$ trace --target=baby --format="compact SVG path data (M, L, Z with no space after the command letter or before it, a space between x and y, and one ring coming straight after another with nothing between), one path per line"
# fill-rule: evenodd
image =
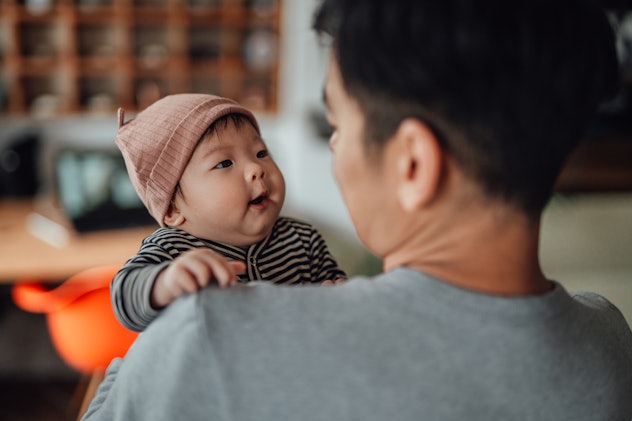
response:
M258 123L251 112L230 99L204 94L177 94L160 99L126 123L123 110L119 109L119 130L115 140L125 160L129 175L140 198L161 227L144 240L137 255L127 261L112 282L111 290L114 311L121 323L129 329L141 331L158 315L159 311L184 293L191 293L211 283L223 287L254 280L264 280L279 284L331 284L346 277L330 254L323 238L311 225L294 219L279 216L286 196L284 178L261 138Z

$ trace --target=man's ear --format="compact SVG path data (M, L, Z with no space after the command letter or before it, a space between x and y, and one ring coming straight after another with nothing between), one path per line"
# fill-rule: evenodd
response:
M407 211L412 211L424 206L436 196L441 180L441 175L443 163L443 152L437 138L427 125L417 119L409 118L401 123L395 135L401 143L400 152L397 163L397 169L399 182L397 194L402 208Z
M174 203L171 203L165 215L163 220L165 225L172 227L177 227L183 224L185 220L184 214L182 214Z

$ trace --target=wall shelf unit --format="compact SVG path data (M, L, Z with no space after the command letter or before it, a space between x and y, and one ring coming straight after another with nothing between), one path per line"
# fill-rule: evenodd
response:
M280 0L0 0L0 115L56 116L93 112L110 112L121 106L131 111L140 110L164 95L181 92L197 92L212 93L230 97L257 111L273 112L277 109L278 62L281 10Z

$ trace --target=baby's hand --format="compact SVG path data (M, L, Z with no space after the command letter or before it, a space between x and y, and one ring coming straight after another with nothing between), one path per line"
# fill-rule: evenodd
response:
M338 278L334 281L330 280L323 281L321 285L325 286L329 286L341 284L345 282L347 280L344 278Z
M152 288L151 295L151 305L155 308L161 308L169 304L184 293L193 293L213 282L220 287L233 286L237 281L237 275L245 270L244 262L230 261L223 256L209 249L194 249L180 255L159 274Z

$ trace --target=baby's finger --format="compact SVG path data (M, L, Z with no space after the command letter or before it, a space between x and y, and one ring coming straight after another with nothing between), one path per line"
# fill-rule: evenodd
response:
M236 275L244 273L246 269L246 266L244 262L233 260L228 261L228 263L229 263Z
M226 261L227 265L222 267L227 271L225 273L217 271L216 276L215 280L220 287L226 287L233 286L237 284L239 280L238 275L244 273L246 268L245 264L243 262L230 260L232 261Z
M238 280L237 273L238 273L232 263L227 261L222 262L216 262L217 264L213 268L214 279L218 286L223 287L231 286L235 284Z
M184 271L177 279L173 286L173 290L172 292L176 297L182 294L183 292L194 293L200 288L193 274L189 271Z
M191 276L193 281L198 288L203 287L208 285L213 277L213 270L212 266L204 256L199 255L197 256L192 256L188 263L187 268Z
M194 256L197 261L195 266L196 276L198 276L198 283L203 287L213 280L221 287L229 286L237 282L237 273L242 273L245 267L242 263L227 260L224 256L209 250L205 250L198 253Z

